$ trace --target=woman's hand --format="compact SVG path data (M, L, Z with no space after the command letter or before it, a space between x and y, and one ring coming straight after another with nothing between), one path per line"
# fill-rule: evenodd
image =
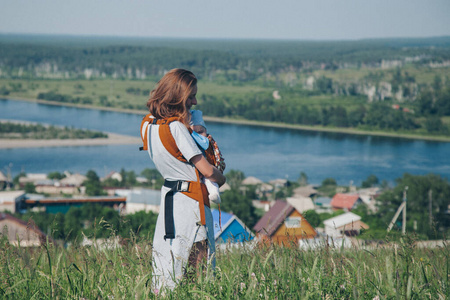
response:
M217 183L220 187L221 186L226 182L226 178L225 177L218 169L213 166L207 161L203 155L199 154L191 158L190 162L191 161L200 173L208 179L212 181Z

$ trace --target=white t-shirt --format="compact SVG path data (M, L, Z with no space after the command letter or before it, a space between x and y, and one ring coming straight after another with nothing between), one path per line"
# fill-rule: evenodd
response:
M163 177L168 180L179 180L196 181L197 179L194 166L189 163L183 163L176 158L166 150L159 137L159 126L151 125L149 131L148 141L150 141L149 146L149 154L156 167ZM185 125L178 121L170 122L170 130L175 141L184 158L188 161L193 157L202 153L191 136Z

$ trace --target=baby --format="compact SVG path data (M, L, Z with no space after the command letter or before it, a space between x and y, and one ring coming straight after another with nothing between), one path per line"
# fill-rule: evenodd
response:
M206 124L205 123L202 116L202 112L198 110L191 110L191 117L190 126L193 131L192 136L201 149L204 154L209 162L216 167L223 173L225 166L223 159L217 145L210 135L207 134ZM216 183L209 180L205 178L205 184L207 188L209 195L209 200L217 204L221 203L219 187Z

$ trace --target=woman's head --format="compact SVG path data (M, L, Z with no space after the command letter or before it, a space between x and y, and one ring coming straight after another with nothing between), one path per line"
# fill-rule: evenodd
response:
M161 78L155 89L151 91L147 106L151 114L158 119L162 119L175 116L180 118L185 125L188 126L190 117L189 110L191 106L197 104L196 98L197 88L197 80L194 74L188 70L180 69L172 69Z

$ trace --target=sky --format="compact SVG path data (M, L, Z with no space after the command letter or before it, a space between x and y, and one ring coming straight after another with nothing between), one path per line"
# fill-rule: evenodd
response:
M217 0L56 0L0 0L0 33L64 34L75 35L152 37L183 38L258 39L320 40L353 40L371 38L423 37L450 36L450 0Z

